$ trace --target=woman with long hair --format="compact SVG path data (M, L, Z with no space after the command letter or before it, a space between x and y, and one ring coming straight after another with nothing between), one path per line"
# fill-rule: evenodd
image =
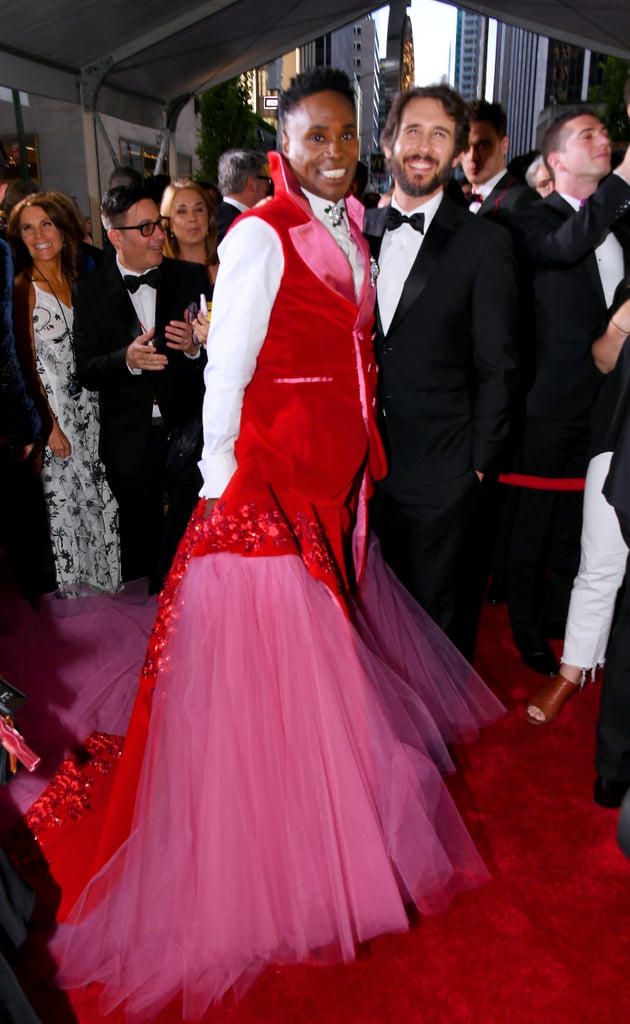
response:
M211 200L206 190L199 184L189 179L169 183L163 194L160 210L162 216L168 220L164 253L170 257L203 264L207 269L209 284L207 300L211 301L212 292L218 269L216 220ZM191 317L198 340L205 344L207 338L209 318L208 310L192 311Z
M160 210L162 216L169 220L164 251L167 256L192 262L201 263L207 267L209 280L213 285L218 268L217 245L217 231L214 210L210 199L205 189L200 184L188 179L171 183L166 188L163 195Z
M19 273L15 285L15 328L20 358L43 423L46 441L42 459L42 482L47 506L58 586L64 595L71 596L84 584L105 592L117 590L120 583L120 571L116 505L98 456L99 423L96 395L82 389L77 381L72 340L72 287L81 267L83 230L71 200L59 192L40 192L24 199L13 208L8 225L8 237L14 248Z

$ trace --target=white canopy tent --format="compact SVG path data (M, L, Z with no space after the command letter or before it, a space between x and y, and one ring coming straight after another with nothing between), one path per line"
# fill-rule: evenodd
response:
M207 0L106 0L28 0L2 6L0 51L0 85L82 105L88 174L92 181L89 194L96 196L96 128L98 111L156 127L168 137L184 104L193 96L358 18L382 5L372 0ZM467 3L468 8L525 28L630 59L630 3L626 0L499 0L482 3ZM395 58L405 3L397 0L391 6L388 64Z

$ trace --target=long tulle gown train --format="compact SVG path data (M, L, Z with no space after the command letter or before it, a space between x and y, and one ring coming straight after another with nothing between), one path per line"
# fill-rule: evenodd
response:
M442 910L455 893L485 881L488 874L440 777L453 767L446 744L471 738L503 709L458 652L394 579L372 542L365 577L348 616L328 588L311 577L298 556L248 558L226 552L192 558L176 594L172 628L161 659L130 837L89 884L67 922L59 927L54 946L64 987L77 987L95 981L104 985L104 1012L126 999L128 1020L148 1021L181 990L185 1020L196 1020L233 985L240 994L267 963L326 958L354 959L356 943L385 932L401 932L409 926L406 905L415 904L423 914Z

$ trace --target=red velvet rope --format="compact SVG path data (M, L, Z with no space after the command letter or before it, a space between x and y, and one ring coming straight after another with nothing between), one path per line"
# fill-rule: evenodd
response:
M539 490L554 491L583 491L585 483L584 478L557 478L543 477L525 474L511 473L500 474L498 478L499 482L512 486Z

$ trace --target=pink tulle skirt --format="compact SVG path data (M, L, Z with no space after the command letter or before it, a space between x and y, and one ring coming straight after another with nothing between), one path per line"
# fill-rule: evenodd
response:
M115 594L100 594L87 588L81 598L64 599L55 593L40 598L35 608L14 593L0 596L0 671L5 678L27 696L27 702L16 716L16 722L26 741L42 759L33 775L21 768L8 787L0 787L0 838L27 811L43 791L65 757L93 731L125 735L134 703L139 677L156 611L156 598L147 596L147 580L125 584L124 590Z
M455 893L485 881L488 875L440 776L453 768L446 744L469 738L501 714L501 706L441 632L404 591L384 565L374 543L358 599L349 620L327 587L312 579L297 556L249 558L225 553L192 558L176 598L176 619L158 680L130 838L92 881L54 940L60 983L71 989L95 981L104 985L103 1012L126 1000L128 1020L149 1022L179 991L183 993L184 1020L196 1020L232 986L238 995L268 963L355 957L355 944L383 933L408 929L407 905L414 904L425 914L442 910Z

